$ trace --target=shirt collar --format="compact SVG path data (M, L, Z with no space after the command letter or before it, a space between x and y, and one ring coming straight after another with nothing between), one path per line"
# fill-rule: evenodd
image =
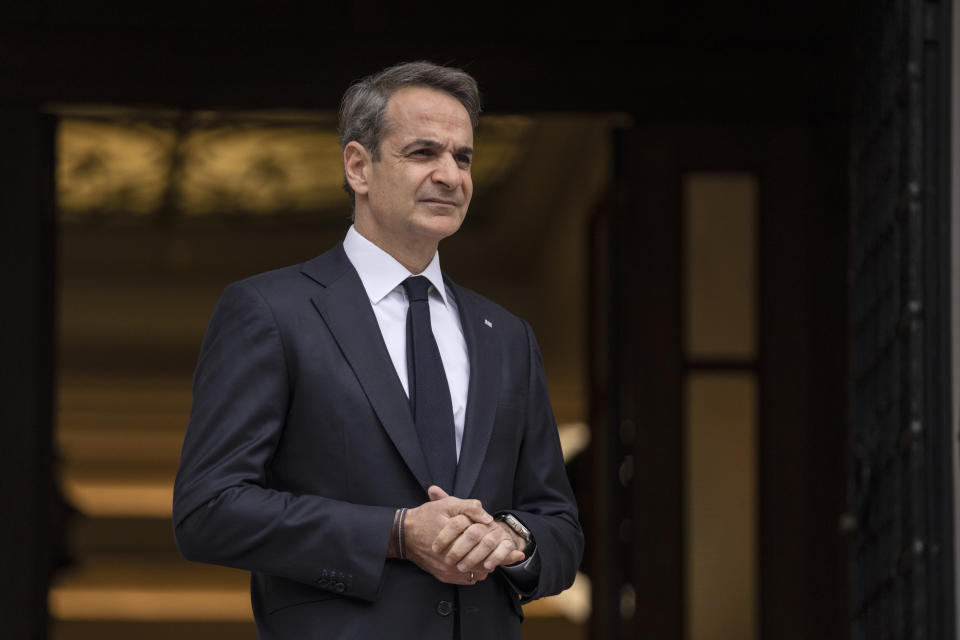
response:
M448 300L440 266L438 251L433 257L426 269L420 274L413 274L388 253L363 236L351 225L343 242L344 251L357 272L372 304L376 304L400 285L410 275L423 275L429 280L445 304Z

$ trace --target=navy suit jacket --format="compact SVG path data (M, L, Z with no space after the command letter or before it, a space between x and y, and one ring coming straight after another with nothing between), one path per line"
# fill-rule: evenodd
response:
M536 588L520 595L499 570L478 584L462 587L442 583L410 562L385 558L395 509L423 504L431 481L405 395L358 275L340 245L307 263L258 275L228 286L217 305L203 343L194 380L194 401L174 491L173 517L177 544L186 558L250 570L253 608L261 638L407 638L451 640L454 616L460 616L462 640L520 638L521 602L562 591L572 583L582 555L583 540L547 393L541 356L529 325L476 293L446 281L458 304L470 360L470 378L464 434L453 495L480 499L488 512L511 511L534 532L540 568Z

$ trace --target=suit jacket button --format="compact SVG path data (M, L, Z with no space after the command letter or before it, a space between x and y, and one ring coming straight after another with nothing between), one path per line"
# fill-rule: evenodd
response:
M442 600L438 602L436 609L438 614L442 616L447 616L451 614L453 610L453 605L450 601Z
M342 582L337 582L335 586L335 591L338 593L343 593L345 590L345 584Z

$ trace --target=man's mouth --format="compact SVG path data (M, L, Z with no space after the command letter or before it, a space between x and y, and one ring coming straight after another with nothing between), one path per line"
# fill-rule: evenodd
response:
M422 200L428 203L445 205L454 207L459 206L457 202L453 200L441 198L426 198Z

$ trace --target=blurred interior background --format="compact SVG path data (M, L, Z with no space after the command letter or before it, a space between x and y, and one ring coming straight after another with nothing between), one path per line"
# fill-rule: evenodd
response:
M351 81L400 60L425 59L462 66L477 77L486 101L476 145L475 197L463 230L440 246L442 264L458 283L479 291L531 322L542 348L555 412L587 539L587 553L574 589L526 607L525 638L691 640L953 638L956 630L954 453L958 362L957 232L956 117L951 104L958 14L952 1L705 3L666 6L605 0L576 10L492 5L433 8L382 3L303 7L294 2L214 4L15 1L0 9L0 276L8 305L0 338L8 365L2 374L0 488L7 523L0 530L5 638L255 638L246 573L182 561L173 544L170 517L172 483L191 403L191 375L210 312L224 286L238 278L312 258L343 238L350 221L335 130L338 98Z

